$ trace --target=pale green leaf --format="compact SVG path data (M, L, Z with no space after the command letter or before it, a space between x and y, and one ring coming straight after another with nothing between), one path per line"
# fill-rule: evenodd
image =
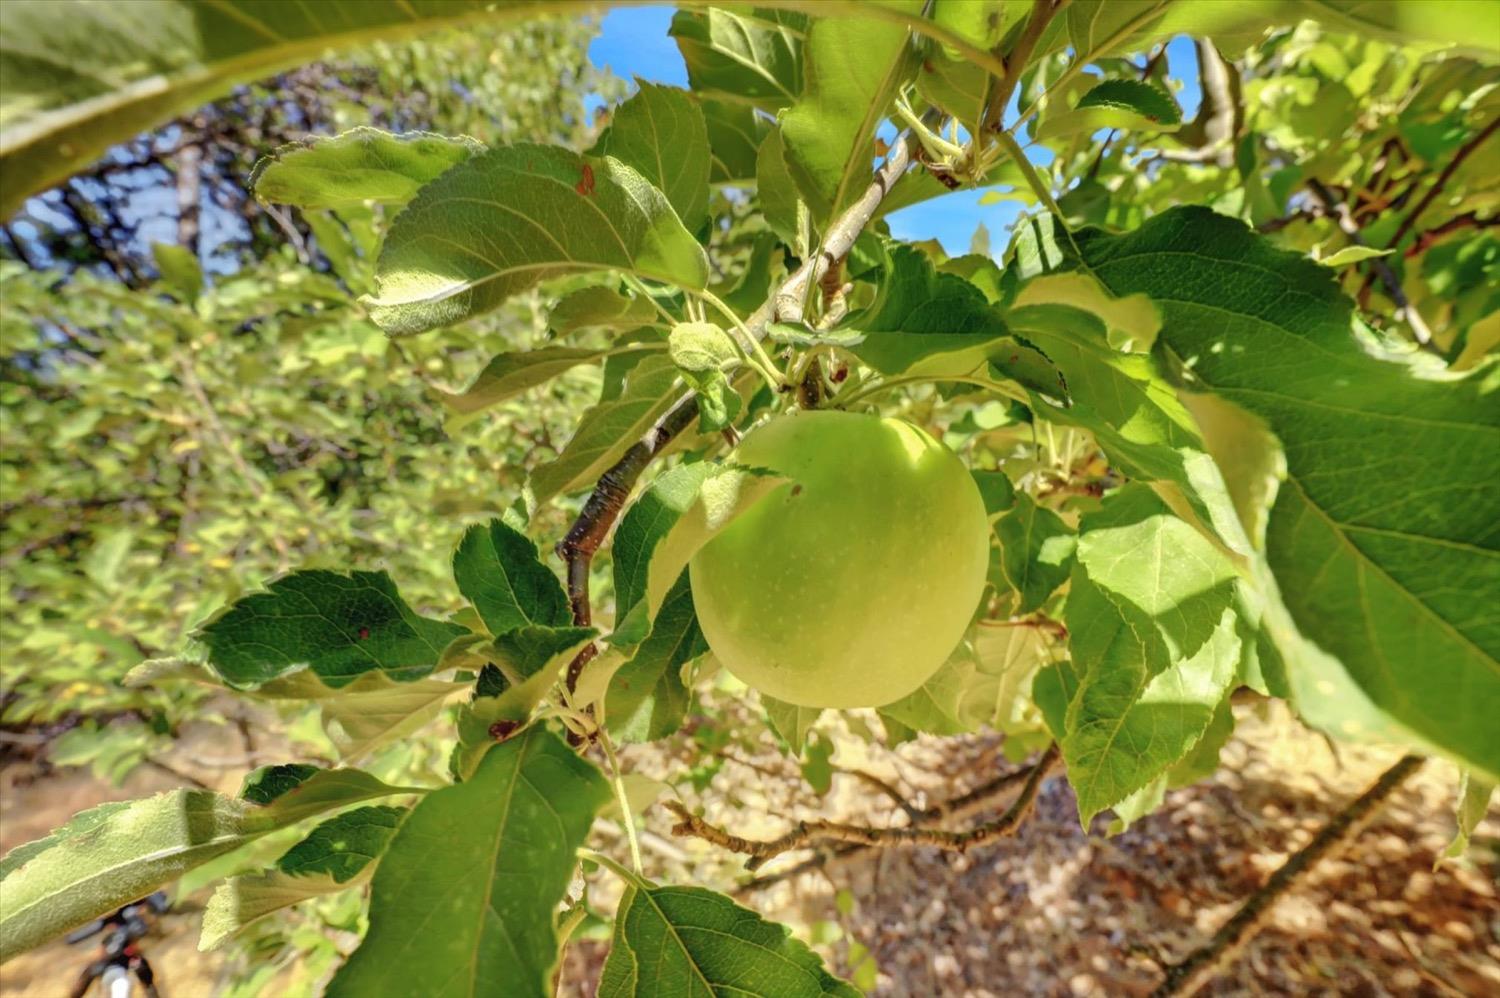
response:
M1083 517L1065 615L1073 664L1081 673L1080 686L1069 702L1061 746L1085 826L1095 814L1141 791L1183 758L1204 735L1235 674L1241 648L1233 608L1235 573L1229 561L1191 526L1175 517L1146 487L1133 484L1105 501L1099 512Z
M1461 858L1468 849L1470 837L1480 822L1485 818L1496 789L1494 782L1475 777L1467 770L1462 770L1460 779L1455 816L1455 836L1443 853L1442 859L1451 860Z
M1023 614L1039 609L1053 591L1067 579L1071 571L1076 538L1074 531L1054 512L1038 505L1025 493L1019 493L1014 508L994 522L994 530L1001 544L1002 564L1006 578L1020 597L1014 613Z
M1480 370L1461 377L1441 372L1418 356L1391 355L1359 327L1331 272L1303 256L1277 249L1237 221L1197 207L1164 212L1125 237L1089 230L1078 235L1083 257L1112 294L1149 294L1163 311L1161 341L1186 371L1194 391L1211 391L1255 414L1283 446L1287 472L1266 527L1266 558L1295 626L1324 651L1288 663L1294 697L1305 718L1338 734L1374 733L1369 719L1384 717L1489 776L1500 774L1500 746L1493 736L1493 718L1500 715L1500 620L1476 594L1500 589L1500 530L1491 498L1500 475L1500 410ZM1277 640L1292 646L1297 638L1281 628Z
M1379 249L1366 246L1352 245L1343 248L1328 256L1317 261L1324 266L1334 269L1343 267L1366 260L1388 256L1393 253L1394 249Z
M686 66L693 93L726 101L751 104L773 113L793 102L803 87L802 49L807 20L804 14L794 11L741 9L733 11L713 7L701 10L679 10L674 14L669 33L676 41Z
M576 853L596 815L610 798L608 784L596 769L545 728L537 726L488 750L467 781L429 793L412 811L395 834L376 871L372 887L368 931L359 948L337 974L326 992L332 998L377 994L391 998L454 998L490 994L530 998L549 998L553 993L552 973L559 954L555 914L576 868Z
M616 607L616 630L611 643L635 643L645 636L650 619L644 613L632 615L632 611L646 598L651 563L656 547L678 521L697 501L701 484L718 469L707 461L676 466L662 474L639 496L626 512L616 529L611 547Z
M739 363L742 357L733 340L720 326L705 322L684 322L673 327L668 337L668 354L680 370L693 373L726 371Z
M657 323L658 314L651 301L644 297L623 294L611 286L591 285L564 295L553 308L548 323L557 336L565 336L587 329L601 329L613 332L629 331Z
M179 789L136 801L107 804L82 813L44 839L15 848L0 863L0 958L4 960L148 894L193 868L268 833L328 811L380 797L418 791L392 787L356 770L320 771L263 806L201 790Z
M856 989L829 974L818 957L783 926L768 921L724 896L702 888L632 886L626 891L615 917L615 932L598 990L599 998L666 998L673 995L742 995L751 998L859 998Z
M786 161L803 194L820 219L832 218L869 184L875 132L900 85L914 72L916 64L906 28L894 22L863 18L828 17L812 22L806 41L806 83L798 102L781 116ZM922 4L916 0L895 4L912 15L920 15Z
M427 184L455 165L485 151L484 145L466 136L452 138L423 132L394 134L363 125L335 136L314 136L305 141L282 146L258 162L247 183L261 201L294 206L305 209L341 209L372 202L403 207Z
M377 264L375 294L364 299L375 321L391 334L414 333L457 322L489 311L514 294L548 278L579 271L618 270L685 288L704 288L708 277L707 257L661 193L634 170L613 158L591 159L559 147L519 144L499 147L461 163L424 187L393 225Z
M787 744L794 755L800 755L810 732L824 713L824 708L811 708L790 704L762 694L760 698L772 728Z
M696 233L708 217L709 171L709 137L703 113L687 91L638 79L638 92L612 112L610 124L590 153L596 157L611 156L629 166L665 195L686 229Z
M577 348L553 346L527 351L515 351L499 354L492 358L471 384L460 393L439 392L442 401L453 412L466 416L482 411L516 396L527 389L543 383L575 367L600 360L611 352L607 349Z

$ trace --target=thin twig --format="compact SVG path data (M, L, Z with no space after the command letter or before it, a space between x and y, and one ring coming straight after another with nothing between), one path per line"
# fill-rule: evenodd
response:
M1255 931L1277 901L1289 891L1321 859L1359 834L1376 811L1425 760L1408 754L1384 772L1372 786L1327 822L1314 838L1271 875L1266 884L1247 898L1235 915L1203 946L1181 961L1166 967L1164 980L1153 994L1153 998L1193 994L1213 977L1240 949Z
M1022 33L1009 53L1003 59L1009 70L1004 76L992 81L987 103L985 126L989 131L999 131L1003 125L1003 118L1009 102L1030 59L1031 54L1051 20L1067 0L1034 0L1032 9Z
M1052 745L1030 771L1020 794L1001 817L963 831L954 831L917 826L879 828L819 820L801 821L785 834L773 840L750 840L733 834L698 817L678 801L668 801L664 804L680 821L672 830L674 835L698 837L722 848L750 856L745 869L754 871L773 858L787 851L806 847L822 842L839 842L877 847L924 846L961 853L1011 834L1017 829L1035 801L1038 789L1057 756L1057 746Z
M1455 154L1417 204L1405 218L1387 244L1387 248L1395 248L1413 227L1422 214L1438 196L1461 164L1500 127L1500 117L1496 117L1474 137L1457 150Z
M1397 276L1387 261L1379 257L1369 259L1373 271L1381 280L1398 309L1398 318L1403 318L1411 327L1418 343L1427 348L1432 342L1431 332L1417 309L1412 306ZM1329 188L1316 178L1309 178L1307 186L1325 213L1334 218L1339 228L1351 242L1358 246L1368 246L1347 205L1340 201Z

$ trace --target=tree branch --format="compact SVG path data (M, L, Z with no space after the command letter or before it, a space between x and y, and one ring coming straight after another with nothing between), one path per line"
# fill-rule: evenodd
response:
M730 833L693 814L678 801L668 801L664 804L680 821L671 831L678 837L698 837L722 848L750 856L745 868L753 871L784 852L830 841L876 847L925 846L961 853L1013 833L1028 814L1043 780L1057 759L1059 750L1055 744L1046 750L1027 775L1026 782L1017 798L1001 817L963 831L954 831L918 826L879 828L819 820L799 822L785 834L773 840L750 840Z
M1387 244L1387 248L1394 248L1409 233L1423 213L1438 196L1461 164L1500 127L1500 117L1497 117L1458 150L1417 204L1405 218Z
M1008 70L1005 75L997 80L992 79L991 90L987 104L984 124L988 131L1000 131L1003 126L1003 118L1010 100L1029 61L1031 54L1054 15L1067 0L1034 0L1027 23L1016 43L1003 59Z
M602 475L573 525L554 550L567 564L567 589L576 626L590 625L589 573L593 558L617 520L637 480L654 457L694 421L698 411L696 397L690 393L677 402L651 430ZM746 327L756 339L763 338L767 325L778 316L789 321L800 321L802 300L812 281L820 281L834 262L844 259L892 186L910 164L915 139L910 136L897 143L865 192L828 228L820 253L800 266L746 321ZM566 686L572 692L585 665L597 655L597 646L589 644L571 661L566 674ZM795 305L793 312L783 311L789 301Z
M1412 306L1403 289L1398 277L1385 259L1376 257L1369 260L1374 274L1378 275L1398 309L1398 318L1403 318L1411 327L1418 343L1424 347L1429 347L1432 341L1431 331L1418 311ZM1325 184L1315 177L1307 180L1307 186L1324 214L1334 218L1339 228L1356 246L1368 246L1347 205L1341 202Z
M1250 896L1231 919L1203 946L1181 961L1166 967L1164 980L1153 994L1153 998L1192 994L1209 981L1239 950L1256 930L1277 901L1299 882L1314 864L1358 835L1378 808L1419 768L1424 760L1408 754L1384 772L1372 786L1327 822L1314 838L1271 875L1266 884Z

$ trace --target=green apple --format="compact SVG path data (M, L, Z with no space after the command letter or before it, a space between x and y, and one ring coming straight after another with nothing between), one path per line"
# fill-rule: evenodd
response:
M989 532L983 502L972 476L954 454L923 431L905 421L837 411L808 411L780 417L749 433L730 460L741 465L769 469L792 480L740 515L690 560L691 585L699 623L715 656L737 678L767 695L800 706L845 708L882 706L911 693L929 679L959 643L981 596L988 566Z

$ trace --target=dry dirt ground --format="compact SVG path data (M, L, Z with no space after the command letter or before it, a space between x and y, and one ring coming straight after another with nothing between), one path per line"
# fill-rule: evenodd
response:
M1240 725L1215 779L1169 794L1165 808L1112 839L1100 818L1089 835L1079 828L1072 796L1060 776L1045 782L1035 812L1016 837L960 856L921 849L871 851L740 896L743 903L816 935L833 968L847 974L851 940L871 950L878 967L875 994L882 996L1145 995L1160 979L1158 960L1175 960L1206 940L1290 853L1396 758L1388 751L1342 745L1337 753L1272 707L1239 708ZM1320 864L1304 884L1281 900L1249 947L1203 993L1217 995L1500 995L1500 899L1494 844L1500 840L1500 812L1482 822L1469 865L1432 866L1451 835L1455 774L1448 765L1430 761L1397 794L1350 849ZM761 751L737 751L702 795L685 795L711 819L746 837L774 837L790 818L823 815L876 824L900 824L905 818L891 801L857 779L837 775L828 796L819 801L767 743ZM921 739L892 751L841 738L835 766L877 774L921 806L955 794L1008 766L991 738ZM170 787L171 776L142 768L120 789L72 772L31 782L0 772L0 846L6 849L41 834L81 807ZM170 914L148 950L161 972L164 998L206 998L223 993L223 957L196 953L197 915ZM728 889L747 880L738 860L705 843L671 838L672 817L653 807L642 835L648 872L664 881L687 876ZM0 996L62 997L86 954L54 944L0 968ZM605 946L586 940L572 947L562 975L562 994L592 995ZM680 774L683 763L670 744L627 749L627 767L658 776ZM198 771L174 758L173 763L232 792L240 775ZM784 870L809 857L806 852L780 857L761 872ZM840 889L848 892L843 916L834 902ZM609 884L594 895L608 904Z

